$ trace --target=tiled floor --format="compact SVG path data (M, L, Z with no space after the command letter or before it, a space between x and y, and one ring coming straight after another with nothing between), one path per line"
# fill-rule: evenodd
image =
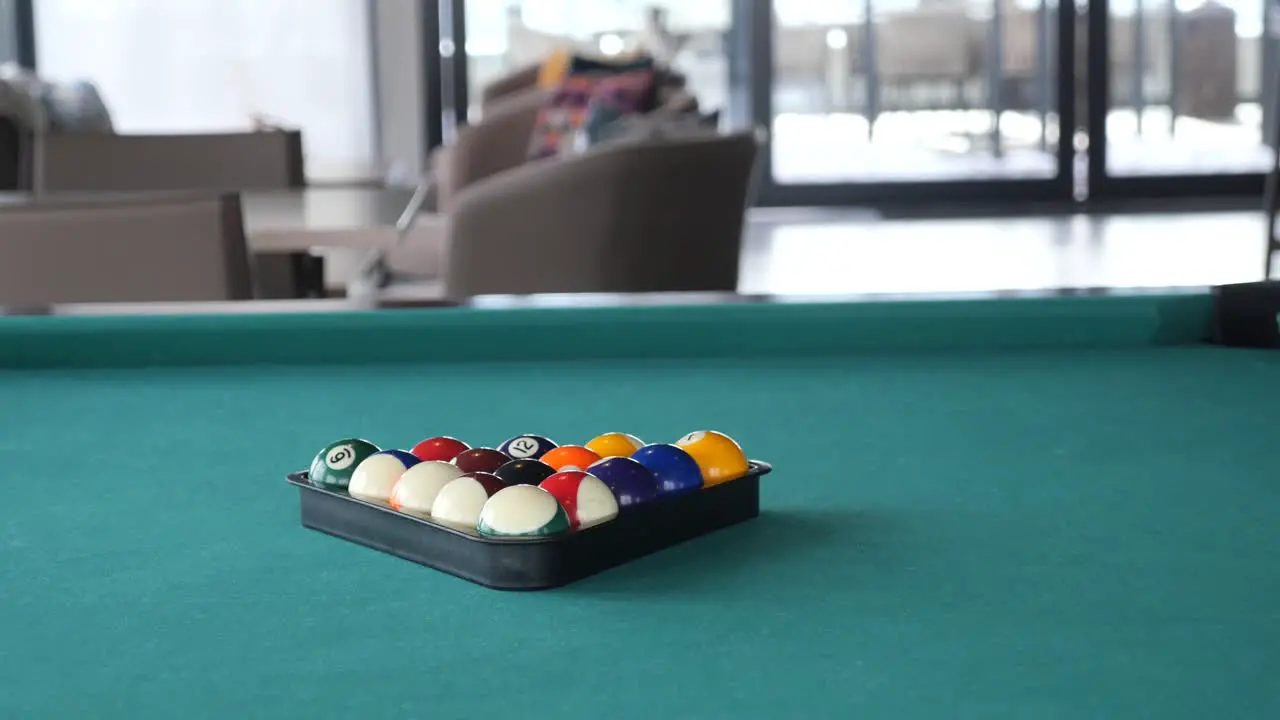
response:
M787 210L754 210L744 246L740 291L751 293L818 295L860 293L958 292L1086 287L1148 287L1196 286L1261 279L1265 245L1262 213L1150 214L992 219L930 220L879 220L867 213Z

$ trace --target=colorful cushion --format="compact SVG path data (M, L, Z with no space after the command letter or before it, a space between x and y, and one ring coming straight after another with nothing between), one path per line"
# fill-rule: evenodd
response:
M569 72L574 58L572 52L567 49L561 49L553 52L545 59L539 68L537 79L537 87L544 90L554 89L562 83Z
M645 112L653 108L655 81L654 71L647 69L616 73L596 71L572 72L558 88L549 95L538 115L529 152L530 159L540 159L557 156L571 149L578 133L584 126L594 98L601 119L615 113L620 116L628 113Z
M656 77L652 71L638 71L605 78L595 87L588 102L582 126L587 145L592 144L607 132L607 128L625 118L642 115L656 106Z

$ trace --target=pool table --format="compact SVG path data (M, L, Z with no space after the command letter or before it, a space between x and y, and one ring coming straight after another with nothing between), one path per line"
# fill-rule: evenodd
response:
M1280 385L1280 353L1210 345L1210 293L1174 293L850 302L678 301L616 306L513 302L430 308L148 314L66 312L0 318L0 445L6 490L0 503L0 718L814 718L1280 718L1280 473L1275 432ZM761 516L555 590L498 592L300 526L297 489L284 482L330 440L354 434L397 448L440 433L488 446L525 431L576 444L609 429L667 442L700 427L724 430L775 471L761 480Z

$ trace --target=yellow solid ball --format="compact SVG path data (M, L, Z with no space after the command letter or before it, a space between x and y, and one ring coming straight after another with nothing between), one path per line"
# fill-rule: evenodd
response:
M695 431L686 435L674 444L685 450L697 463L703 475L704 486L709 487L736 479L747 475L749 471L749 463L745 453L736 441L722 433L714 431Z
M601 458L618 457L629 457L637 450L644 446L643 441L633 435L614 432L601 435L588 442L585 447L601 456Z

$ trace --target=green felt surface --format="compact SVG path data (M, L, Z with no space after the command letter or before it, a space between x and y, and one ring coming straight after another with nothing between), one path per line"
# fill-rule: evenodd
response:
M1280 495L1272 418L1280 389L1280 354L1210 347L1122 347L717 357L641 362L628 360L31 370L0 371L0 449L7 488L0 506L0 718L450 718L857 717L880 718L1274 718L1280 709ZM707 425L728 432L776 470L764 479L762 517L558 590L524 594L493 591L299 527L296 490L283 481L328 440L356 433L393 447L445 432L485 445L531 430L571 443L612 428L661 442Z

